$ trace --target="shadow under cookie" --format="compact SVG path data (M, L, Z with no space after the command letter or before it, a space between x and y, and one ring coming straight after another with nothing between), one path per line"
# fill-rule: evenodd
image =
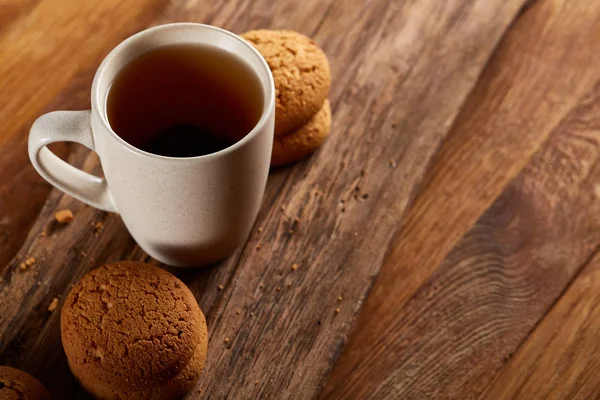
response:
M206 347L206 342L202 342L198 347L186 367L173 378L157 387L135 391L128 392L110 388L101 383L89 380L82 376L78 380L84 389L99 399L130 400L168 400L182 398L188 391L192 389L201 374L205 364L207 348Z

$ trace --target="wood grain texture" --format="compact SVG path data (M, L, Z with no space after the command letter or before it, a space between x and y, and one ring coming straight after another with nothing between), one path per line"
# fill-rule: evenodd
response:
M7 121L0 134L0 269L7 264L23 243L51 189L34 170L27 158L27 134L33 120L44 112L60 108L71 109L89 109L89 92L94 72L105 54L121 40L133 33L150 26L177 21L201 22L234 29L237 33L256 28L283 28L297 30L311 36L323 21L314 15L326 15L330 10L328 3L289 1L272 4L264 2L189 1L166 2L167 0L153 1L150 7L144 2L127 5L136 9L123 11L114 2L104 1L96 7L97 0L88 2L94 10L78 7L76 2L61 2L59 7L50 0L6 1L0 3L0 44L8 34L8 27L14 25L20 45L2 49L0 60L11 60L5 64L0 81L0 94L8 90L8 83L24 82L17 92L0 100L0 117L6 109L22 109L27 114L3 119ZM41 100L34 105L27 102L41 86L48 99L59 93L48 105ZM59 8L65 19L71 19L71 24L61 25L54 14L47 11L51 7ZM51 56L54 62L70 65L70 79L63 68L49 68L47 61ZM349 72L338 66L334 71L340 82L348 81L349 75L343 80L340 76ZM337 44L340 53L354 50L354 46L344 46L341 39ZM56 146L60 155L66 156L72 147ZM43 84L36 80L31 81L25 72L42 76ZM337 18L353 18L355 14L342 12ZM347 37L351 41L358 40L358 32L354 31ZM84 53L78 48L83 37L87 46ZM43 1L50 4L42 10L37 10L36 6ZM67 50L58 54L53 48L62 45ZM40 35L40 29L48 32ZM113 18L112 12L119 14Z
M0 57L3 61L0 65L0 93L6 94L0 97L0 120L11 121L9 128L13 131L4 133L0 137L1 146L23 127L25 123L38 116L43 109L65 87L80 68L81 60L97 62L100 56L116 45L124 36L133 33L136 29L136 22L147 21L155 15L166 2L158 2L151 0L142 0L133 8L125 2L114 0L82 2L75 0L46 0L37 2L31 10L20 17L19 23L12 23L0 35ZM81 18L85 18L85 24L81 23Z
M600 349L600 295L600 257L597 252L595 256L544 319L509 363L505 366L497 380L482 398L491 399L539 398L550 399L596 399L600 397L600 367L598 356Z
M548 141L527 166L452 250L427 282L414 294L385 331L386 348L376 355L380 370L390 371L381 382L373 379L369 371L364 372L362 385L353 384L339 396L348 398L401 399L447 398L463 399L478 398L498 374L503 366L563 292L580 269L598 249L600 244L600 203L595 188L600 176L600 82L552 132ZM516 396L507 398L539 398L535 396Z
M3 123L0 140L0 268L4 268L22 244L37 215L48 196L50 188L34 170L28 160L27 151L27 137L29 129L35 118L45 112L61 107L70 109L89 108L90 87L95 70L105 54L123 38L148 25L166 5L166 1L143 0L132 7L121 1L90 1L83 4L78 1L48 0L24 1L0 3L0 114ZM72 146L59 145L52 148L61 156L66 156Z
M321 21L313 18L322 5L317 3L281 2L267 8L273 12L265 12L265 4L256 2L190 1L186 2L146 1L128 5L113 1L88 1L89 8L79 7L76 1L67 2L50 0L0 1L0 46L3 40L11 41L17 36L17 42L0 49L0 60L9 60L1 65L0 93L8 93L18 85L18 90L0 99L0 114L6 122L0 134L0 268L5 267L23 243L51 189L33 169L28 160L26 147L29 128L35 118L44 112L60 108L71 109L89 109L90 86L95 70L107 52L125 37L149 26L176 21L204 22L222 26L233 24L239 32L256 27L271 27L303 30L309 36ZM54 146L54 150L64 158L73 146ZM290 13L294 18L275 18ZM14 115L13 110L22 110L21 114ZM47 3L38 11L39 3ZM55 51L58 45L65 51ZM62 20L69 20L69 24L62 24ZM81 42L85 44L85 49L80 49ZM50 14L51 7L58 8ZM14 24L13 32L8 29Z
M392 238L404 210L431 157L441 141L515 11L517 2L473 0L448 3L431 0L416 2L327 3L307 1L292 7L289 2L272 7L268 1L215 3L213 7L202 7L200 2L190 1L167 7L163 12L169 18L196 10L195 18L239 31L260 25L286 26L314 36L331 58L334 80L331 96L334 112L334 131L325 146L311 159L291 169L279 169L270 176L266 198L257 223L264 230L251 236L247 244L219 266L198 271L177 271L195 293L208 317L211 341L206 372L198 388L211 398L312 398L320 392L383 258L383 251ZM73 394L77 387L69 375L58 335L58 312L50 313L46 309L55 296L67 294L69 286L95 265L119 259L147 259L128 236L118 216L98 212L54 191L19 254L11 261L3 273L0 288L0 303L9 305L0 317L0 359L35 373L60 398ZM51 220L55 209L68 207L77 214L74 223L58 229ZM70 156L73 163L96 171L97 160L78 150ZM17 269L20 262L31 255L39 261L27 271ZM101 219L105 227L100 235L94 235L93 225ZM322 18L314 18L314 10L321 10ZM300 266L295 272L290 268L295 262Z
M530 3L502 40L477 85L473 90L427 176L415 201L391 247L376 283L357 322L356 329L327 386L323 398L369 397L367 387L373 389L385 384L396 370L395 364L381 364L381 354L389 354L398 338L389 327L396 326L401 317L398 312L431 275L452 247L519 172L566 114L600 77L598 53L593 50L599 38L596 27L599 22L600 10L596 2L539 1Z

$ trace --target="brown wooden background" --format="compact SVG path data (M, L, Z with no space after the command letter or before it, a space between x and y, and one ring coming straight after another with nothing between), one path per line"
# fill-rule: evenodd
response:
M26 155L27 132L34 118L50 109L87 109L92 74L105 54L128 35L152 25L176 21L205 22L239 32L256 28L292 28L315 38L331 59L334 80L330 96L334 114L332 136L310 160L272 172L256 231L243 249L219 266L209 270L178 272L196 293L209 322L211 345L207 372L190 398L315 398L331 399L454 398L595 398L600 396L600 371L598 367L600 284L598 251L600 243L600 119L600 2L593 0L402 0L326 1L116 0L0 0L0 298L0 362L20 367L40 378L59 399L82 396L66 367L57 329L59 313L46 311L53 298L67 294L71 283L99 263L123 258L146 259L125 232L119 217L100 213L50 189L32 169ZM54 150L90 170L98 169L97 160L80 149L64 144ZM53 211L68 205L77 215L69 227L59 230L51 223ZM31 254L39 261L23 274L17 265ZM96 237L92 224L102 220L106 228ZM297 262L301 267L292 273L289 266Z

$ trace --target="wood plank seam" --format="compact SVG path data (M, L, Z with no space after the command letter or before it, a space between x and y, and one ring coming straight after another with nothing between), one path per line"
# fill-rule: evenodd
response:
M523 347L504 368L502 373L488 392L487 398L492 399L534 398L557 399L596 399L600 397L598 359L599 341L598 319L600 308L600 300L598 296L598 290L600 283L600 258L596 256L577 279L571 288L564 295L536 332L529 337Z
M485 74L494 58L504 38L513 27L532 7L535 3L542 0L525 0L502 34L498 38L491 53L484 66L477 77L477 83L481 78ZM431 167L438 162L439 151L452 136L455 131L455 127L458 122L457 118L455 118L449 130L450 134L443 139L436 150L434 155L427 165L425 179L416 186L414 195L411 198L409 205L405 211L405 213L411 212L414 200L421 196L424 189L427 184L427 180L430 176ZM468 105L469 99L474 95L477 85L474 85L470 90L457 115L461 115L465 110ZM510 182L508 180L500 190L498 196ZM535 156L532 153L526 162L527 163ZM388 248L386 251L386 256L392 249ZM484 208L479 215L481 215L485 212ZM399 227L398 234L401 230L402 226ZM490 201L491 206L494 200ZM404 218L402 220L404 224Z
M409 196L408 206L404 209L400 220L401 222L393 235L393 239L388 244L385 250L384 257L384 261L395 250L395 246L398 238L401 234L404 228L405 216L411 211L416 199L422 194L426 181L423 180L413 188ZM504 36L512 27L534 3L540 0L527 0L522 6L503 32L498 38L493 47L493 49L476 79L476 82L483 75L493 57L501 43ZM455 117L449 130L450 134L440 141L431 159L427 162L426 167L425 177L428 177L428 173L432 166L436 164L439 151L450 137L457 121ZM474 92L476 85L473 85L469 91L457 114L460 115L463 111L469 98ZM498 196L500 196L502 192L512 181L507 181L500 190ZM527 164L535 155L535 153L530 155ZM459 241L469 232L466 232L457 240ZM419 287L413 294L413 297L420 289ZM484 214L487 209L481 211L480 215ZM491 206L495 200L491 200L490 205ZM543 144L549 139L545 138Z
M510 367L511 362L513 361L516 354L519 353L525 344L544 322L548 316L554 310L556 306L577 280L581 274L600 253L600 242L586 260L579 265L576 271L570 279L567 284L552 302L544 314L524 337L520 344L515 349L505 361L504 365L497 373L493 380L491 380L485 390L481 394L478 399L483 399L487 397L491 389L502 375L502 371ZM525 380L522 384L523 385L527 384Z
M453 250L451 254L444 262L442 270L438 270L435 274L419 292L419 296L410 298L412 302L418 304L411 309L421 310L430 307L434 310L432 320L436 319L435 310L439 309L444 301L443 295L436 296L440 286L442 289L449 282L455 282L463 292L470 292L465 288L465 279L474 278L484 273L470 272L476 267L483 271L487 264L490 269L507 268L506 277L512 279L521 273L525 274L526 280L522 282L507 281L505 289L510 293L515 292L512 300L524 303L518 306L527 309L527 303L534 303L531 313L536 312L543 306L545 316L557 297L564 293L564 288L562 284L559 292L551 297L548 306L544 304L535 305L535 288L542 289L549 286L549 282L528 285L526 281L536 281L540 276L542 268L548 269L548 280L553 280L552 270L557 273L561 270L560 257L557 261L550 249L546 250L538 238L537 243L527 243L535 241L536 235L535 227L530 225L540 224L543 230L549 230L554 220L561 222L556 215L561 215L568 221L571 217L560 212L570 212L579 210L584 200L578 199L576 187L583 187L589 192L593 179L597 179L597 172L592 176L593 171L597 170L599 165L598 148L599 143L598 139L592 140L592 137L598 137L597 122L593 119L591 129L581 123L579 116L582 109L584 116L595 114L596 110L588 111L587 106L593 103L594 98L590 101L587 94L581 105L569 113L570 117L564 120L552 133L552 140L536 153L535 159L495 203L493 207L487 210L485 214L471 231ZM411 392L411 388L419 388L431 391L429 396L437 390L439 395L441 390L439 382L433 386L429 386L410 375L405 378L410 381L405 384L397 381L398 391L403 390L410 393L414 396L416 392ZM550 177L549 182L543 179L538 188L535 178L542 176L543 171L559 161L563 169L558 177ZM418 344L411 347L409 343L405 349L416 358L428 360L433 356L430 352L419 350L418 343L424 342L423 346L427 345L427 336L424 340L415 339ZM422 325L429 326L435 322L427 321L423 315L414 316L414 312L410 312L410 307L402 313L411 319L416 318L422 322L413 322L427 335L432 336ZM576 243L585 253L579 252L586 257L573 266L564 267L576 274L581 270L581 266L590 260L587 246L583 243ZM529 214L540 213L539 218L544 218L544 213L535 209L547 207L550 209L548 217L543 220L537 220L535 216L529 221L521 222L521 219ZM561 227L558 225L556 234L543 239L552 240L547 244L555 247L561 244ZM386 383L385 392L382 388L379 395L394 393L394 385L389 379ZM581 236L598 225L591 223L580 228L576 233ZM478 255L471 253L477 243L484 247L489 247L488 251ZM520 258L515 255L516 261L511 258L513 250L524 257L529 256L525 265L516 263ZM519 298L519 287L515 288L509 283L525 285L525 289L532 286L531 290L524 292ZM591 254L599 250L599 242L597 234L591 239L596 241L590 249ZM565 197L554 191L564 188L563 184L567 186L569 197ZM571 150L569 143L585 143L582 149ZM464 348L455 350L460 353L464 352L468 354L478 350ZM466 313L472 310L464 303L459 311ZM578 130L582 125L585 132L591 132L584 136L578 135ZM572 242L579 242L577 235L564 238ZM523 337L527 338L533 330L533 324L530 330L522 333ZM510 241L513 234L521 238L514 243ZM461 269L461 273L455 278L453 268ZM486 348L496 348L490 338ZM439 375L452 374L450 370L438 372ZM512 220L517 227L515 232L511 232ZM478 290L488 294L488 287L483 287ZM402 371L397 369L394 376L402 376ZM523 271L538 270L527 276ZM572 275L570 271L565 286L570 282ZM553 196L558 197L562 202L552 201ZM462 362L473 363L477 360L467 359ZM403 365L406 369L412 364L408 361ZM503 235L507 237L508 243L502 242ZM488 317L490 323L497 321L492 317ZM502 338L498 338L499 346L503 345ZM494 247L494 239L501 242ZM451 363L452 357L448 357L447 363ZM389 329L403 329L395 326ZM498 351L506 351L503 346ZM526 250L533 246L530 253ZM495 332L490 332L489 336L493 336ZM521 339L516 345L522 345ZM589 117L584 117L584 124ZM458 332L457 334L466 334L466 332ZM401 357L411 357L409 354ZM468 374L463 379L468 380ZM451 397L447 392L443 394ZM479 256L480 263L476 262ZM534 264L529 266L529 261ZM549 204L544 203L547 199ZM538 323L537 315L535 322ZM489 258L496 255L494 259ZM511 273L513 267L515 271ZM449 292L453 291L445 288ZM487 321L478 321L482 323ZM544 297L548 298L549 294Z
M366 293L365 283L371 283L381 262L380 246L385 247L397 229L398 218L402 217L414 184L420 180L424 172L423 160L428 160L444 135L492 50L499 31L505 29L507 15L498 20L490 9L512 14L512 6L503 8L504 2L479 1L478 8L489 21L480 22L476 15L469 14L456 26L448 26L448 20L456 16L456 4L430 1L423 3L403 3L403 17L410 23L418 10L415 25L407 27L392 19L400 7L395 2L378 3L378 13L361 13L361 5L345 4L331 8L328 19L336 21L336 12L366 14L359 27L371 32L353 47L354 51L362 50L364 61L341 48L332 53L339 61L361 64L361 68L346 68L338 84L353 83L357 87L337 87L338 117L349 125L326 145L335 156L349 159L345 167L321 152L304 166L295 168L280 185L271 185L270 191L278 190L271 203L284 205L295 213L307 213L309 219L293 239L283 230L287 223L273 209L262 212L272 240L281 242L271 243L268 261L249 246L241 252L242 260L232 260L200 277L212 285L202 294L202 302L211 311L213 348L210 361L211 371L199 385L215 397L245 393L250 398L272 395L314 397L325 382L323 378L331 368L331 359L336 357ZM362 207L358 201L344 216L336 212L338 198L356 178L364 166L350 153L358 147L359 156L374 155L384 159L402 154L399 168L391 170L384 164L368 164L370 180L366 182L369 193L380 193L381 197ZM56 320L39 318L18 333L29 346L28 355L42 351L46 365L66 366L44 344L57 339L51 328ZM89 221L101 215L54 193L52 199L62 206L77 207L78 217L59 237L62 246L76 249L87 244L85 234ZM114 216L110 218L113 228L103 234L112 236L91 240L91 250L102 255L102 259L141 253L128 242L122 244L123 228ZM45 263L42 275L60 270L54 290L65 291L70 280L84 272L71 252L60 249ZM286 283L277 270L300 258L307 261L306 268L288 279L302 278L299 285L289 290L274 291L274 286ZM325 21L318 32L333 49L341 28ZM233 307L251 309L262 301L260 320L237 317ZM218 345L219 338L233 327L240 330L240 337L227 348ZM339 316L330 307L338 303L332 289L343 290L347 299ZM213 283L218 280L230 278L235 273L238 279L218 294ZM257 300L248 298L264 280L271 286ZM413 63L422 69L441 60L446 61L432 73L420 74ZM278 370L253 369L274 359L283 367ZM357 140L378 133L379 145ZM65 390L49 377L58 370L45 370L45 377L59 390ZM491 39L472 35L483 28L494 35ZM285 307L289 303L312 309L312 314L300 313L297 307ZM347 29L356 37L356 23L346 18ZM416 33L429 28L433 44ZM41 337L32 328L34 322L46 327ZM371 230L371 239L353 239L352 232L364 235ZM279 344L267 352L262 346L264 340ZM34 234L27 241L34 247L43 240ZM222 19L238 18L244 12L237 9ZM44 216L49 219L56 203L48 203ZM285 366L295 364L297 374L287 374ZM389 102L400 103L399 114L394 114ZM445 45L451 52L438 51L436 44ZM412 54L406 50L407 42L417 48ZM327 192L313 199L313 190ZM295 340L298 328L304 336L302 340ZM254 384L254 376L263 379L257 388ZM45 221L40 220L34 229L38 232ZM401 124L400 129L390 128L393 123ZM290 324L290 317L303 328ZM310 232L319 232L311 242ZM438 110L434 116L428 114L430 109ZM444 101L444 95L450 95L452 101ZM338 280L348 285L336 287ZM188 285L199 285L190 278ZM419 7L429 6L431 13ZM385 14L381 25L380 11ZM411 109L417 115L406 115ZM383 192L380 185L389 187ZM263 350L254 352L257 345Z
M537 150L532 152L526 159L529 163L533 157L533 154L541 148L541 147L546 146L547 141L548 137L545 133L546 132L541 132L545 134L542 138L542 140L537 143L536 144L536 148ZM531 13L538 12L540 8L541 7L533 7L535 8L531 8L527 9L532 11L531 12L527 12L521 13L521 16L529 16L533 14ZM560 113L558 114L560 117L559 123L563 122L565 118L564 115L567 114L568 109L573 107L569 105L569 108L564 109L565 112L563 113L563 109L560 109ZM373 341L377 341L379 343L383 343L385 339L383 339L384 334L380 334L377 338L369 337L370 341L369 342ZM356 373L356 369L352 369L352 373L358 380L360 376L360 374ZM501 187L503 191L504 190L505 190L507 186L507 182L504 182ZM497 194L496 193L490 201L491 202L492 202L497 198ZM418 283L416 287L421 288L423 284L423 282L419 283ZM548 5L548 3L544 3L541 2L537 3L541 6L544 5ZM587 78L593 77L595 73L592 73L585 78ZM410 291L414 294L410 296L409 297L411 300L414 296L415 291ZM463 233L457 238L464 238L464 233ZM489 208L489 204L482 209L482 211L488 208ZM574 98L580 98L584 95L579 95ZM413 248L410 248L406 250L408 250L417 251ZM553 5L549 5L544 11L548 11L547 9ZM361 340L365 341L365 337L364 336L360 338L362 339ZM592 14L592 18L588 18L588 20L594 19ZM519 171L523 170L520 166ZM448 136L445 140L449 140ZM533 2L528 5L533 5ZM589 61L586 58L585 62ZM521 32L523 27L521 25ZM519 165L521 162L521 160L519 160ZM400 273L403 271L396 271ZM585 6L581 8L585 9ZM570 13L571 16L574 13ZM515 24L516 20L513 24L514 26ZM562 25L561 28L565 28ZM576 55L580 55L577 52ZM586 82L590 80L588 79L587 79ZM406 256L410 256L410 253L409 255ZM577 101L574 102L577 103ZM414 228L417 229L417 227ZM343 360L346 361L348 360Z

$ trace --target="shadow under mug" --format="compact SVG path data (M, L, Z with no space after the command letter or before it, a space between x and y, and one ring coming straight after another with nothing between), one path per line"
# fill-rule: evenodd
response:
M102 210L119 213L132 236L144 251L157 260L172 266L199 266L212 263L228 256L247 238L258 213L266 185L271 155L274 128L275 94L273 79L268 65L256 50L237 35L216 27L192 23L177 23L159 26L137 33L114 48L104 60L97 71L92 85L91 98L92 109L87 111L61 111L48 113L36 120L30 131L28 149L31 162L40 175L54 186L77 199ZM111 129L106 116L106 98L110 85L118 73L130 60L156 47L183 43L213 46L232 53L245 61L259 80L263 93L263 112L257 125L242 139L226 149L211 154L188 158L173 158L151 154L136 148L122 139ZM46 146L59 141L77 142L96 152L100 159L105 179L84 172L66 163L51 152Z

